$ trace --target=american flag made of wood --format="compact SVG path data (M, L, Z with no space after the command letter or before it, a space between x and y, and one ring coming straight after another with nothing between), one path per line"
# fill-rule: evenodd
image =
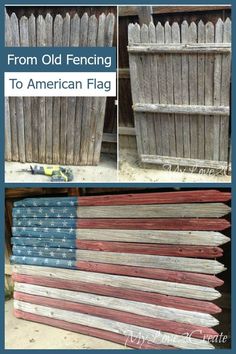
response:
M224 283L217 275L226 269L218 259L223 255L222 245L230 240L224 233L230 226L229 217L230 211L229 202L231 197L230 193L216 190L192 190L186 191L126 194L88 197L28 198L14 203L12 236L13 254L11 259L14 266L13 278L15 282L15 315L22 318L113 341L133 348L146 349L210 349L214 347L212 339L217 338L218 334L214 327L220 323L215 316L222 310L213 301L221 296L217 288Z

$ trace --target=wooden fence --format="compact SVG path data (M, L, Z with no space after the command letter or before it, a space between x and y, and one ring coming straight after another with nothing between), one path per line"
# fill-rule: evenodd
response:
M211 328L219 324L218 316L222 309L213 302L221 296L220 290L215 288L223 285L223 280L216 276L225 270L224 264L215 259L223 255L222 245L230 240L224 233L231 226L228 220L230 195L228 191L205 190L184 191L152 193L56 198L31 198L15 201L13 211L13 255L11 259L16 264L13 268L13 278L15 282L14 299L14 310L17 317L105 339L135 348L148 349L211 349L214 345L206 339L218 337L217 329ZM167 211L163 220L163 210ZM187 332L192 336L190 341Z
M11 161L70 164L79 165L95 165L99 162L103 132L104 120L106 105L106 97L101 97L5 97L5 159ZM6 46L38 47L51 46L57 47L66 46L81 47L98 46L112 46L115 26L115 16L111 12L107 15L101 14L97 20L95 15L89 16L85 12L81 18L76 14L72 17L67 13L64 18L59 14L54 17L48 13L44 18L41 14L35 17L32 13L30 17L23 16L18 19L14 12L9 16L6 12L5 21L5 42Z
M137 24L129 24L129 51L131 83L138 150L142 162L158 164L171 164L211 168L228 168L229 156L230 75L231 71L231 22L228 18L224 23L220 18L214 26L210 21L206 25L201 21L197 24L193 22L189 25L185 20L180 26L174 22L171 26L167 21L163 27L159 22L155 28L153 23L141 27Z

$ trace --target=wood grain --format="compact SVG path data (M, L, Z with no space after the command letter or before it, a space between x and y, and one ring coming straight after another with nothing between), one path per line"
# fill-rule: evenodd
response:
M160 330L181 335L185 333L193 333L193 338L207 338L213 336L218 336L218 333L214 329L198 325L196 326L190 324L184 325L186 324L179 323L172 321L163 319L151 318L146 315L139 315L131 313L133 311L120 311L97 306L93 305L86 305L81 303L59 299L51 298L43 296L29 294L21 292L15 291L14 294L14 299L21 301L28 302L32 304L41 305L71 311L79 312L111 319L119 321L130 324L140 325L141 322L143 326L157 330Z
M156 338L156 331L151 329L130 324L128 325L124 323L120 322L80 313L52 308L39 305L36 306L29 303L19 301L15 299L14 305L17 310L21 310L27 312L61 320L64 320L88 326L95 327L117 333L122 334L132 333L133 337L139 337L141 330L142 336L149 338ZM167 339L166 344L169 345L174 343L175 347L183 349L192 349L197 347L203 349L209 349L213 348L212 344L206 341L194 338L191 339L191 342L183 336L173 334L164 332L160 332L158 338L163 341L164 335Z
M120 265L116 265L104 263L82 261L78 260L77 263L77 269L82 270L103 273L122 275L129 275L129 276L146 278L155 279L180 283L196 285L211 287L215 287L223 285L224 281L220 279L215 276L203 274L180 271L165 270L152 268L138 267Z
M221 309L216 305L211 302L183 298L171 295L169 296L152 292L146 292L138 290L128 289L123 286L120 288L113 286L96 284L69 279L69 280L57 277L49 277L48 274L41 276L43 275L33 273L33 275L26 275L26 269L18 270L22 273L16 273L17 270L14 265L14 273L11 275L14 281L31 284L52 287L60 289L65 289L84 292L88 292L93 294L97 294L142 302L159 305L167 307L174 307L178 309L193 311L198 311L203 313L216 314L221 312Z
M76 244L79 250L105 251L106 252L117 252L135 254L153 255L187 257L210 258L215 258L223 256L223 250L218 247L211 247L189 246L183 245L179 247L175 245L161 245L141 243L139 244L124 242L95 241L78 240Z
M140 349L176 349L176 348L159 344L150 343L149 341L145 340L140 343L140 339L135 341L133 337L128 337L118 334L107 331L101 330L96 328L85 326L61 320L54 319L43 316L33 314L15 309L14 314L16 317L44 324L74 332L96 337L99 338L124 345L131 348Z

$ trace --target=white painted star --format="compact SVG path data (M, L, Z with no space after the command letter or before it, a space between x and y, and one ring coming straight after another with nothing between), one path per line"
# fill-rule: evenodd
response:
M48 228L44 228L44 231L47 232L48 232L49 229Z
M74 218L74 215L72 214L70 214L70 218Z
M28 253L26 254L31 255L32 252L30 250L26 252Z
M55 223L53 222L52 221L50 225L53 227L55 226Z
M54 252L50 252L50 254L53 258L55 254Z
M63 258L66 258L66 253L64 253L62 254Z
M47 214L45 214L45 218L49 218L49 215Z
M67 226L68 222L64 221L63 222L63 226Z
M68 266L72 266L72 262L70 260L68 263Z
M59 233L62 231L60 230L62 229L58 228L55 230Z
M42 256L43 254L43 252L41 251L39 251L39 255Z
M34 227L33 230L34 231L36 232L38 228L36 227Z
M39 208L39 213L42 213L43 211L43 209L41 208Z
M73 200L72 202L71 200L70 203L73 207L74 203Z
M70 228L69 232L72 233L73 232L73 228Z
M48 264L48 259L45 259L45 264Z

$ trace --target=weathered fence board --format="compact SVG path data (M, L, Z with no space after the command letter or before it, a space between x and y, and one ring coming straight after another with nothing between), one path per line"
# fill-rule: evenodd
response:
M129 289L124 285L120 288L116 287L115 284L106 285L97 284L81 281L61 279L52 275L51 276L47 275L41 276L41 270L37 267L39 274L35 275L34 271L34 267L30 270L25 268L26 266L17 265L17 269L15 265L14 267L13 280L19 282L38 285L54 287L54 288L65 289L90 293L121 298L131 300L153 304L157 304L168 307L174 307L180 309L194 311L199 311L205 313L213 314L220 313L221 309L213 303L206 301L186 298L170 295L167 296L159 293L149 292L145 292L141 290Z
M138 151L142 162L157 164L168 164L228 170L230 130L229 132L230 97L231 29L231 22L228 18L223 22L220 18L214 26L211 22L204 24L201 20L197 25L193 22L189 24L185 21L180 26L175 22L170 26L167 21L163 27L159 21L154 32L153 23L146 25L130 24L128 30L129 43L128 47L129 55L131 82L137 139Z
M16 300L14 302L14 307L19 310L48 317L72 322L73 323L77 323L91 327L94 327L113 332L123 334L132 332L132 337L139 338L141 330L142 336L149 337L151 342L155 341L156 331L151 329L134 325L128 324L128 325L122 322L112 320L80 313L47 307L39 305L35 306L32 304ZM164 332L160 331L158 336L160 340L166 338L165 343L166 345L170 345L174 343L177 348L184 349L192 349L196 348L203 349L214 349L213 345L207 341L194 338L191 339L191 341L186 341L186 337L182 335L178 335Z
M132 337L128 336L128 337L120 334L102 330L101 329L85 326L69 322L46 317L44 316L36 315L31 313L18 310L14 309L14 315L19 318L44 324L49 325L69 331L104 339L105 340L121 344L131 348L140 349L177 349L173 347L160 344L151 343L147 340L143 340L141 344L139 339L135 341Z
M10 161L31 162L77 165L95 165L99 163L103 132L106 102L106 97L15 97L10 97L6 104L6 134L6 149L5 158ZM80 18L77 13L72 17L67 13L63 18L59 13L54 17L48 12L44 18L41 14L36 17L32 14L28 19L25 15L18 19L14 12L9 16L6 12L5 17L5 46L44 47L42 46L66 47L70 46L80 47L112 46L115 27L115 17L112 13L100 15L98 20L95 15L90 16L86 13Z
M143 315L136 314L131 311L127 312L122 310L115 310L103 307L91 305L83 304L79 303L75 301L64 301L64 300L47 297L36 295L30 295L26 293L14 291L14 299L38 305L43 305L51 307L55 307L61 309L78 312L85 313L92 315L96 315L101 317L113 319L127 323L139 325L141 323L146 327L158 330L166 330L172 333L178 334L189 333L193 333L192 338L209 338L212 336L218 336L218 333L214 329L198 325L184 324L176 321L176 323L170 320L155 318Z

